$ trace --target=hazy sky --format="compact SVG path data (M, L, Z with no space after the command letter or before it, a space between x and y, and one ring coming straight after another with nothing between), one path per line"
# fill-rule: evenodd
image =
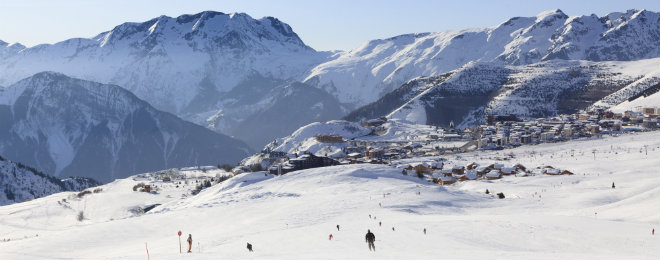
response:
M91 37L125 22L142 22L161 15L176 17L182 14L191 14L206 10L213 10L227 13L244 12L255 18L273 16L289 24L305 43L318 50L350 50L371 39L386 38L406 33L439 31L457 29L494 26L514 16L533 16L545 10L558 8L568 15L589 15L593 13L601 16L611 12L635 9L660 10L660 1L656 0L461 0L457 1L407 0L396 1L380 0L329 0L325 1L305 0L238 0L234 1L190 0L181 1L167 0L106 0L102 1L86 0L0 0L0 39L10 43L19 42L28 46L44 43L53 43L75 37Z

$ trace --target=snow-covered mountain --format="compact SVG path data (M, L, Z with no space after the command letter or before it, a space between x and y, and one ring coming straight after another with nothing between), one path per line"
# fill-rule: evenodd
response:
M72 177L64 179L59 179L41 172L31 167L8 160L0 156L0 206L30 200L65 191L78 191L100 184L92 179L79 177Z
M446 126L453 120L459 128L484 123L486 114L501 115L516 115L522 119L553 116L557 114L573 113L591 106L606 107L614 106L639 93L660 83L660 58L646 60L623 62L604 62L555 60L536 63L530 65L512 66L495 63L471 63L451 72L438 76L414 79L376 101L352 112L345 117L350 120L356 120L385 116L414 123Z
M273 88L282 88L293 80L299 78L312 67L326 60L332 53L318 52L305 45L290 26L273 17L254 19L243 13L226 14L218 12L207 11L192 15L183 15L175 18L163 16L141 23L125 23L91 38L74 38L54 44L43 44L28 48L18 44L10 45L0 42L0 84L5 86L42 71L55 71L71 76L97 82L118 85L132 92L158 109L176 114L185 119L227 134L242 133L244 129L234 128L252 114L264 111L263 101Z
M541 13L535 17L514 17L503 23L494 27L430 33L406 34L387 39L370 41L351 51L340 54L337 58L315 67L306 77L305 82L326 90L331 94L337 96L340 102L352 104L358 107L374 101L414 78L422 76L437 76L461 67L470 62L493 62L505 65L523 65L552 60L628 61L660 57L660 13L644 10L630 10L624 13L612 13L602 17L594 15L569 17L559 10L552 10Z
M250 153L249 148L242 142L180 119L169 113L159 111L122 88L68 77L62 74L51 72L42 72L13 84L0 92L0 154L14 161L19 161L56 176L86 176L105 182L136 173L166 168L205 164L235 163Z
M45 44L27 48L19 44L0 43L0 85L7 86L21 79L42 71L55 71L87 80L119 85L161 110L171 112L184 119L245 141L255 149L310 122L336 119L361 106L374 102L410 80L423 76L438 76L473 62L486 62L504 65L524 65L553 60L626 61L659 57L660 13L643 10L631 10L624 13L612 13L602 17L594 15L569 17L559 10L550 10L533 17L515 17L493 27L440 32L402 35L387 39L370 41L349 52L317 52L304 44L290 26L272 17L254 19L243 13L227 14L209 11L174 18L163 16L142 23L125 23L91 38L76 38L53 44ZM305 111L292 118L291 111Z

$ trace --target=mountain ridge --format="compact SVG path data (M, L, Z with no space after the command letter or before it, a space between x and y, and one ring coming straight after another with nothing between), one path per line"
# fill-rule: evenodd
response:
M242 138L255 148L263 147L265 141L281 137L282 133L265 130L278 128L293 130L313 121L337 119L355 109L375 102L407 82L418 77L436 77L471 63L491 62L506 66L520 66L555 60L588 60L592 61L637 60L660 57L660 50L656 44L660 39L660 13L644 10L631 10L611 13L601 17L594 15L568 16L556 8L532 17L514 17L492 27L426 33L408 34L368 41L358 48L344 52L317 52L303 42L290 26L273 17L255 19L244 13L228 14L210 11L176 17L160 16L141 23L124 23L90 38L76 38L50 45L41 45L14 52L0 45L0 85L6 86L17 80L45 70L57 71L74 77L121 86L157 108L218 132ZM273 107L282 107L273 98L291 90L286 87L301 82L320 91L307 91L298 87L298 100L314 99L333 105L320 107L296 107L303 110L314 109L319 113L305 113L291 126L285 119L288 111L269 111ZM254 132L254 122L261 122L265 116L271 117L267 127ZM338 115L335 119L320 115ZM251 136L261 136L257 143Z
M72 78L56 72L41 72L10 86L0 93L0 118L7 123L0 127L0 152L11 160L20 161L57 176L86 176L102 181L107 181L134 173L165 168L204 164L235 163L250 153L250 149L242 142L180 119L169 113L159 111L123 88Z

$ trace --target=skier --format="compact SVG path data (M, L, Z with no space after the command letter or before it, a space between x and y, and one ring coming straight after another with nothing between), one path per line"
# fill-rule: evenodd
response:
M423 231L426 236L426 228L424 228Z
M370 220L372 218L370 213L369 216Z
M331 233L329 236L329 240L332 240L333 236Z
M613 181L612 185L612 189L615 189L615 183Z
M392 227L392 231L395 231L395 229L396 228Z
M247 249L250 251L248 252L253 252L252 246L253 245L248 242L247 245Z
M375 235L368 230L367 235L366 233L365 239L368 244L370 251L375 251L375 247L374 243L375 239Z
M187 252L190 253L191 253L192 243L192 237L190 233L189 236L187 240L188 244L189 244L189 248Z
M653 227L652 231L652 235L654 235L655 231Z
M382 222L379 221L379 226L382 226Z
M338 224L336 227L338 231L340 230L340 226Z

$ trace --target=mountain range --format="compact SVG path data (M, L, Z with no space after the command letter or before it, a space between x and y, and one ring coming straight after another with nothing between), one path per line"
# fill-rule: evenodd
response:
M245 143L183 120L169 113L157 110L125 89L116 86L87 81L52 72L42 72L20 81L0 91L0 154L11 160L20 162L55 176L85 176L104 182L146 171L195 165L217 165L223 163L235 163L250 154L251 150Z
M645 10L616 12L600 17L594 15L569 17L558 9L543 12L533 17L515 17L493 27L429 33L410 34L370 41L351 51L318 52L306 45L290 26L273 17L255 19L244 13L227 14L210 11L175 18L163 16L139 23L125 23L91 38L76 38L53 44L43 44L28 48L19 44L0 43L0 85L6 86L40 71L49 70L84 79L121 86L158 109L174 113L184 119L243 140L253 147L260 147L276 138L281 137L310 122L336 119L356 109L377 101L409 81L422 76L428 77L439 76L472 63L488 63L490 67L521 66L556 60L584 60L596 63L606 61L632 61L660 57L660 48L656 45L660 38L660 14ZM296 115L291 121L293 111L312 111Z

